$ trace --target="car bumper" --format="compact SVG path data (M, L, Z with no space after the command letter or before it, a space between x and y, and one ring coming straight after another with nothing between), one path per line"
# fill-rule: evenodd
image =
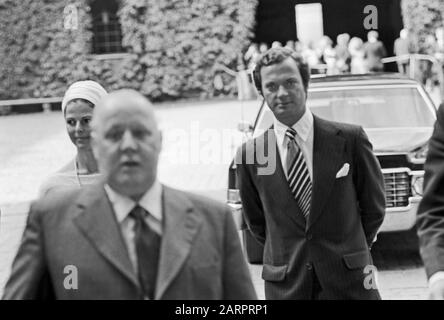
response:
M417 211L421 197L417 196L409 198L409 204L407 207L397 208L390 208L386 209L386 214L383 223L378 232L389 232L410 230L414 226L416 222L416 217Z

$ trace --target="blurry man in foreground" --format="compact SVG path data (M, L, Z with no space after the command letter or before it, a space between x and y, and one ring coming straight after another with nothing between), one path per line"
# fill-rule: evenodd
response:
M4 299L37 299L42 298L77 299L255 299L256 296L230 211L224 206L208 199L169 188L160 184L157 178L157 168L161 144L161 134L158 128L153 108L149 101L140 94L131 90L121 90L110 94L100 102L101 108L95 108L92 126L93 150L104 178L102 183L79 190L52 192L32 205L24 235L12 268L12 273L4 291Z

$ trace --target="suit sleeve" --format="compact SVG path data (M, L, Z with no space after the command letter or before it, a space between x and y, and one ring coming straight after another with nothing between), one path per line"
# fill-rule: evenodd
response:
M370 248L384 219L385 213L385 194L384 181L380 165L372 150L372 146L362 127L360 127L356 138L355 154L357 167L355 181L356 188L362 223L368 245Z
M257 189L252 180L250 169L253 166L244 164L246 147L242 146L238 151L236 158L241 160L239 162L236 166L237 186L239 190L242 203L243 216L244 216L246 223L256 240L257 240L263 245L265 244L266 234L265 230L266 230L264 213L261 201Z
M382 43L381 46L381 52L382 58L387 56L387 51L384 45Z
M50 283L49 274L46 266L43 249L42 231L40 221L39 213L31 206L27 222L18 251L12 265L11 273L4 290L3 299L8 300L41 299L46 299L53 298L53 292Z
M429 150L425 164L424 189L424 194L419 206L417 214L417 228L420 244L420 251L428 277L439 271L444 271L444 102L439 108L433 134L429 142Z
M242 249L240 241L232 215L228 208L224 213L225 219L224 246L223 287L224 292L223 297L224 300L255 300L257 297L252 281L248 266L242 251Z

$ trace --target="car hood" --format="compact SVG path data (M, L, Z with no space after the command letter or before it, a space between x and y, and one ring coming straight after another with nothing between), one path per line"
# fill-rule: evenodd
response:
M373 150L376 152L407 152L412 151L426 144L432 135L433 127L422 127L418 128L382 128L374 129L364 128L373 146Z

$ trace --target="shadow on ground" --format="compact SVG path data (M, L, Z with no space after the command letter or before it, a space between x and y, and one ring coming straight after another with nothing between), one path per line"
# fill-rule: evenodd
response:
M382 233L378 235L377 241L372 248L372 254L375 266L380 270L399 270L422 267L423 265L419 252L418 239L416 232L416 228L408 231L400 232Z

